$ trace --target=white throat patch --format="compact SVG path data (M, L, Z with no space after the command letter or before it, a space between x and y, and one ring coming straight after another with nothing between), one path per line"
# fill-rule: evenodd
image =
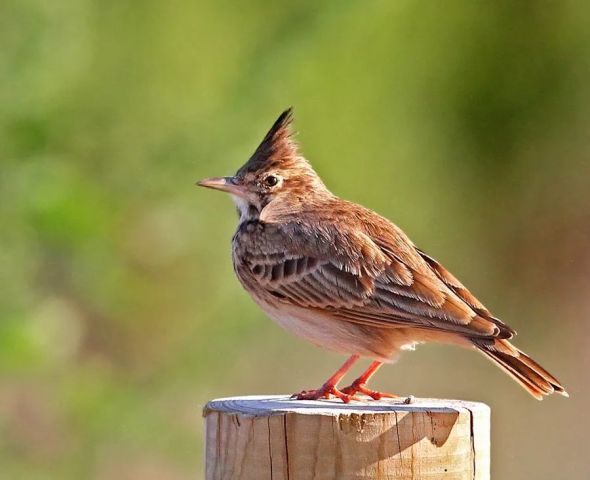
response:
M245 221L250 220L250 204L243 198L239 196L235 195L231 195L233 201L237 208L239 212L240 218L239 222L241 223Z

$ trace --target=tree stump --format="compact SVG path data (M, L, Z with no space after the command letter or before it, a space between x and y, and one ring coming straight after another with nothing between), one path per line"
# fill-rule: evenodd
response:
M408 405L395 400L368 401L345 404L335 400L313 401L300 401L281 396L248 396L214 400L208 403L203 412L206 419L206 480L345 480L354 479L439 480L490 480L490 408L482 403L435 399L415 399Z

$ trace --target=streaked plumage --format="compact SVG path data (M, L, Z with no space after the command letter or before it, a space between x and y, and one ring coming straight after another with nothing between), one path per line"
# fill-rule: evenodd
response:
M238 208L241 221L233 238L233 261L236 274L244 287L263 310L285 328L317 345L354 356L368 357L375 360L372 371L357 381L357 388L348 389L349 393L361 392L378 395L364 387L364 383L381 363L394 360L401 349L411 348L417 343L434 341L476 348L498 364L536 398L555 392L565 394L563 387L554 377L510 343L515 331L495 317L445 268L414 245L401 229L371 210L336 197L328 190L309 164L299 153L290 128L292 117L289 109L280 116L248 162L232 177L204 180L201 185L231 192ZM333 393L348 401L334 385L341 375L331 378L324 387L301 398L315 398Z

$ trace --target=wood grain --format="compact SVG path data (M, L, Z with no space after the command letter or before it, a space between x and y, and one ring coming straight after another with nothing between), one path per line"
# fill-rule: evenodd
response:
M206 421L206 480L346 480L350 479L457 480L490 480L489 438L490 409L482 403L432 399L415 399L409 406L392 400L358 402L346 405L335 401L299 401L279 396L253 396L220 399L209 402L203 411Z

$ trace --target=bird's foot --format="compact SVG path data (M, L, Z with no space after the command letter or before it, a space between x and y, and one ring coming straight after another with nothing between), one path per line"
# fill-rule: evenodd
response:
M356 380L350 386L343 388L341 392L344 394L353 396L357 393L361 393L370 397L375 400L379 400L383 398L403 398L398 395L393 394L389 393L376 391L368 388L365 383L360 381Z
M353 394L344 393L333 385L326 384L318 389L310 390L306 390L292 395L291 398L299 400L316 400L324 398L328 399L332 397L339 398L344 403L348 403L352 400L362 400Z

